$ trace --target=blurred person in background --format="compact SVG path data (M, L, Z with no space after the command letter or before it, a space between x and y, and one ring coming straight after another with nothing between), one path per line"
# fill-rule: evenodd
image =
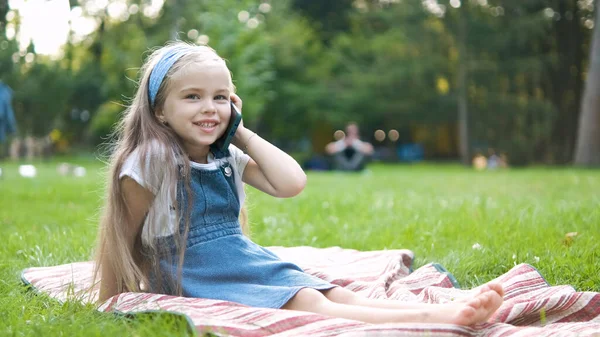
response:
M2 159L8 155L8 148L4 144L7 139L9 135L16 133L17 129L16 121L14 116L14 112L12 108L12 90L0 80L0 159Z
M356 122L347 123L345 136L338 140L326 145L325 152L332 157L334 170L349 171L360 171L364 169L366 164L373 154L374 150L373 146L369 143L361 140L359 134L359 128Z

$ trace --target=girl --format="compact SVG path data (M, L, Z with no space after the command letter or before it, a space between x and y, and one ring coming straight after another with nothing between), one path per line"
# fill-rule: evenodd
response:
M194 46L179 42L167 45L153 53L144 67L137 92L118 129L118 136L111 160L111 178L99 235L96 273L101 275L99 300L103 301L125 291L144 291L232 301L250 306L299 310L374 323L397 322L433 322L469 325L486 321L502 303L503 290L499 284L493 283L482 286L477 294L467 301L449 304L411 304L394 301L368 299L305 273L296 265L282 261L273 253L249 240L241 230L245 227L243 182L271 195L282 198L296 196L305 186L306 176L298 164L288 155L240 124L230 147L222 150L212 145L226 130L231 114L230 101L241 110L243 101L235 94L230 73L224 61L211 49L205 46Z

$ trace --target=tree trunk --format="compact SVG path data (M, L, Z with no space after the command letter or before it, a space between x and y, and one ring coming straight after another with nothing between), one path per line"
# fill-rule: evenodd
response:
M458 75L457 81L458 93L458 107L459 153L462 163L466 165L470 165L469 140L468 117L467 68L467 28L467 18L466 14L467 8L467 4L465 1L459 10L458 35L459 52Z
M584 93L582 100L577 142L574 161L576 165L587 166L600 166L600 7L600 0L595 0L595 26L592 39L590 51L590 63Z
M578 7L576 0L562 0L557 2L557 12L562 18L554 23L552 33L555 44L553 48L556 54L558 63L551 68L551 99L558 113L552 127L551 142L550 149L553 164L566 164L572 162L575 145L577 138L577 127L582 97L582 65L586 56L581 46L587 38L588 29L583 27L580 22L583 12ZM566 19L568 12L573 16L571 20Z

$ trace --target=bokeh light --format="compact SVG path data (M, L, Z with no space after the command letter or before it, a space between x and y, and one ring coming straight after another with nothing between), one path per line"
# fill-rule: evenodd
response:
M198 38L199 34L198 30L194 29L190 29L187 34L188 38L193 40Z
M245 11L240 11L238 14L238 20L243 23L247 22L250 16L249 12Z
M210 40L208 36L206 35L200 35L196 41L198 44L202 45L206 45L208 44Z
M254 29L254 28L258 27L259 23L259 20L256 18L252 18L248 20L247 23L248 28Z
M259 11L261 11L263 13L268 13L271 9L271 5L268 3L263 3L259 5Z
M30 63L34 61L35 57L33 53L27 53L25 57L25 61L28 63Z
M139 9L139 6L137 4L133 4L129 6L129 11L130 15L134 15L138 13Z

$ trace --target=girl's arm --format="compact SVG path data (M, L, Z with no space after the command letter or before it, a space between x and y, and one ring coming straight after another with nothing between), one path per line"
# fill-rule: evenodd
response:
M140 235L144 220L147 213L153 200L154 195L148 190L129 177L124 177L121 181L121 188L127 209L126 222L123 226L123 232L132 256L136 256L139 252L134 252L133 248L137 237ZM102 245L101 264L101 275L99 301L102 302L111 297L118 294L118 289L117 278L113 269L113 265L109 259L114 256L114 251L109 251L111 248L111 242L106 242Z
M366 155L372 155L374 151L373 145L369 143L358 139L354 142L355 147L361 152Z
M283 198L292 197L300 193L304 189L306 182L306 175L298 163L290 156L258 135L251 131L240 125L236 133L233 143L239 148L244 150L251 158L248 162L243 174L242 180L254 187L270 195Z
M325 152L328 154L332 155L337 153L343 150L346 146L343 142L335 141L328 143L325 148Z
M117 283L115 274L109 259L107 244L105 241L102 245L100 264L101 269L100 270L101 279L100 280L100 288L98 302L100 304L118 293Z

